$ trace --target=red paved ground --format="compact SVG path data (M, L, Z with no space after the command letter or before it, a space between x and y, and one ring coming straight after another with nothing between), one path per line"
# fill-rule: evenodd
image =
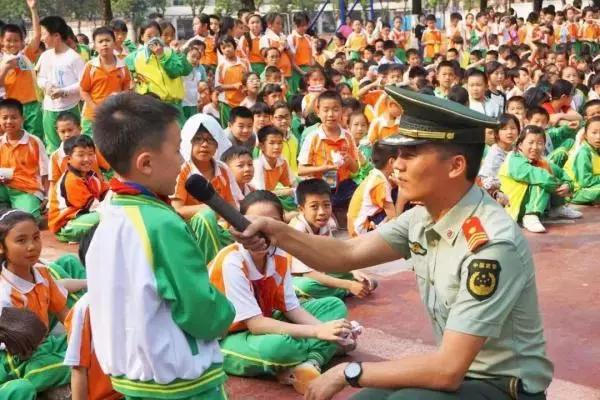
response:
M549 354L555 365L555 380L549 390L549 398L563 400L588 399L600 399L600 208L583 208L584 219L573 224L548 224L549 233L541 235L527 234L535 258L538 288ZM352 299L348 301L351 318L360 321L366 330L358 349L352 357L362 360L372 360L431 350L434 343L431 328L418 295L412 272L404 271L380 276L380 288L366 303L360 304ZM226 386L231 398L237 400L282 399L296 399L301 398L292 389L281 386L270 380L231 378ZM64 251L76 252L76 247L60 245L46 231L44 235L45 245L44 257L51 258ZM346 399L353 390L346 390L335 399Z

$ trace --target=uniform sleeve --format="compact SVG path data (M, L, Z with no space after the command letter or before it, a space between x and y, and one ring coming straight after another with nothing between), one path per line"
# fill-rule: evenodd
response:
M293 34L289 34L287 38L287 46L292 56L296 53L296 47L294 43L294 36Z
M68 336L68 340L67 347L64 359L64 365L75 367L81 367L89 369L91 366L92 353L91 349L92 347L91 328L88 307L82 308L78 302L69 313L65 321L65 325Z
M193 337L205 340L213 340L226 332L234 317L234 309L225 296L218 291L209 281L207 267L200 261L203 257L191 231L180 218L165 218L150 233L153 240L154 271L156 278L158 293L168 303L174 322L184 331ZM173 252L173 246L176 242L178 251Z
M281 176L280 183L286 187L292 187L294 182L294 177L287 161L285 161L283 167L283 172Z
M184 55L171 50L167 52L160 59L160 63L163 68L167 74L171 79L175 78L189 75L192 71L193 67L187 60L187 59Z
M49 306L48 310L55 315L64 310L67 305L67 300L68 292L50 276L48 271L49 297Z
M311 152L313 144L313 140L314 136L312 135L305 139L303 143L300 151L298 157L298 163L301 165L311 165L312 161L311 158Z
M574 160L573 167L575 178L580 185L584 188L588 188L593 186L600 185L600 175L593 175L593 169L592 160L590 152L586 149L582 148L576 155Z
M185 187L185 183L188 176L187 172L182 169L177 177L175 189L174 193L171 197L172 199L176 199L184 202L185 203L188 197L188 193Z
M216 68L214 78L214 87L216 88L222 86L223 82L222 81L223 72L224 64L219 64Z
M82 179L69 178L68 175L63 178L67 184L60 186L61 195L66 199L68 206L78 209L84 209L89 207L95 198L85 183ZM65 173L69 175L69 172Z
M559 186L559 182L553 175L543 168L531 165L524 157L512 157L508 165L508 174L515 179L515 180L528 183L532 185L540 185L545 191L554 191Z
M456 300L451 309L446 325L446 329L473 335L485 337L499 337L506 319L525 287L533 278L533 269L528 269L528 261L523 259L513 244L504 242L490 245L465 260L462 265L460 273L461 277Z
M270 43L268 38L266 35L262 35L260 38L259 42L259 46L261 50L263 49L267 49L270 47Z
M37 139L38 149L38 165L41 177L42 176L48 176L49 162L48 156L47 155L46 150L42 141L36 138Z
M57 158L58 158L56 152L51 155L49 163L49 181L52 182L56 182L60 179L61 173Z
M413 208L390 221L378 227L376 231L391 247L405 258L410 258L409 241L409 235L408 237L410 223L410 219L416 211L420 211L420 206Z
M244 273L242 264L243 260L239 253L231 253L223 261L222 273L226 296L233 306L235 310L235 317L234 322L240 322L262 314L262 311L251 289L252 285Z
M91 78L90 74L91 68L91 64L87 63L82 74L80 82L80 86L82 90L86 92L90 92L92 89Z
M568 125L563 125L561 126L555 127L547 129L547 132L551 139L554 148L561 146L565 140L570 139L574 139L578 130L571 129Z

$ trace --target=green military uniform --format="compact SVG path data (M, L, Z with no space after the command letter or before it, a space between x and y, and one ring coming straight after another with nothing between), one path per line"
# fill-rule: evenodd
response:
M420 294L430 317L437 342L440 343L446 330L488 338L466 373L465 379L456 392L445 392L415 388L395 390L364 390L352 399L517 399L545 399L544 393L552 378L553 365L545 355L545 343L539 309L532 256L526 240L513 220L483 189L473 185L447 213L434 222L425 207L417 206L377 229L379 233L398 253L412 260ZM484 144L484 127L496 127L494 120L444 100L399 89L387 89L406 111L400 124L400 136L388 138L389 143L404 146L432 143ZM428 120L419 120L418 115L425 115Z
M600 155L597 149L594 148L585 140L574 155L570 157L565 166L565 170L567 174L574 182L574 192L570 202L580 204L588 204L600 202Z

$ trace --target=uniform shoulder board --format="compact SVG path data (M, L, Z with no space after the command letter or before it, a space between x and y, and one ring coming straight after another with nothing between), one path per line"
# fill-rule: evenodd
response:
M465 237L467 241L467 245L470 251L474 253L482 246L486 244L489 240L489 239L478 217L471 217L466 219L462 226L462 230Z

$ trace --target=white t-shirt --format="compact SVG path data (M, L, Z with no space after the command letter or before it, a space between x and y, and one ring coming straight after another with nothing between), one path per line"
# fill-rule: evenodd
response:
M44 110L57 112L67 110L77 105L81 101L79 84L85 65L84 61L77 52L69 48L66 52L58 54L52 49L45 51L40 57L37 64L37 82L39 87L43 90L51 86L59 88L65 92L65 96L54 99L51 99L49 95L44 95L43 106Z

